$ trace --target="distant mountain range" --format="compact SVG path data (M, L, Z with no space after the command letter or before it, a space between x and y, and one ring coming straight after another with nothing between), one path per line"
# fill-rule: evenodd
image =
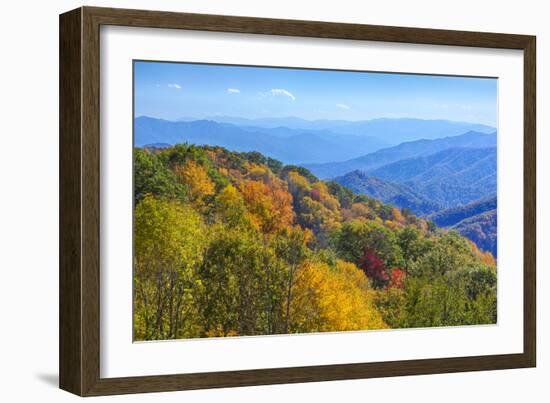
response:
M213 116L205 119L222 123L228 123L239 126L249 126L267 128L277 128L284 127L293 129L312 130L327 130L339 134L354 135L366 137L375 137L390 145L395 145L407 141L422 139L434 139L443 137L459 135L469 131L475 131L483 133L491 133L495 131L494 127L481 124L443 120L430 120L407 118L382 118L359 121L331 120L307 120L294 117L248 119L236 117L222 116ZM198 119L188 118L182 118L183 121L192 121Z
M471 131L461 135L450 137L446 137L434 140L418 140L410 142L406 142L393 147L384 148L372 153L346 161L321 164L305 164L304 166L321 178L330 178L342 175L356 170L369 171L400 160L416 157L426 156L446 149L460 147L477 148L496 147L496 132L486 134L478 132Z
M350 189L359 194L364 194L380 200L385 203L394 205L400 208L407 208L419 215L426 215L432 213L441 209L441 206L431 201L408 186L403 184L395 183L371 176L368 173L360 171L353 171L343 176L333 179L338 183Z
M497 200L496 195L488 198L484 198L463 206L456 207L441 211L427 217L439 226L457 230L458 232L472 240L480 249L491 252L496 258L497 254Z
M257 151L288 164L311 163L344 160L367 153L375 151L388 144L374 137L336 134L326 130L317 130L293 129L285 127L273 128L240 127L233 124L216 122L211 120L183 121L176 122L146 117L137 117L134 122L134 145L140 147L151 144L174 144L187 142L199 145L214 145L221 146L233 151Z

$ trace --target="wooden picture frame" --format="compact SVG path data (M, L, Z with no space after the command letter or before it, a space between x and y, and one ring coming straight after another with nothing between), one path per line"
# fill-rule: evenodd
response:
M536 42L534 36L365 25L242 17L86 7L82 7L60 15L60 318L60 388L81 396L103 395L320 381L532 367L536 365L536 169ZM497 355L283 368L116 378L100 378L99 252L100 242L100 155L99 138L100 88L99 79L100 29L102 25L160 28L342 39L523 50L524 54L524 275L523 292L524 298L523 353Z

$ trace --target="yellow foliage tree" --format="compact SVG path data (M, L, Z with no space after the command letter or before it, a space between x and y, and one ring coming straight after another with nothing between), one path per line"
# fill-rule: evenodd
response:
M361 202L351 204L351 209L344 210L343 214L345 221L350 221L355 220L366 221L374 217L374 213L372 211L368 206L367 203Z
M273 176L270 170L264 165L259 165L254 163L250 163L246 166L248 173L248 177L253 180L263 181L267 183Z
M161 200L148 195L136 206L134 217L134 246L135 250L134 267L134 331L137 340L167 339L199 336L202 328L196 302L201 290L201 282L196 269L202 264L202 256L206 243L206 229L199 214L189 206L172 201Z
M312 185L312 192L314 197L317 193L319 199L318 201L322 203L324 207L330 210L335 211L340 209L340 204L338 200L335 196L331 195L327 186L324 182L318 181Z
M393 207L392 210L393 221L399 223L399 224L403 224L405 223L405 219L401 212L399 208Z
M179 181L188 187L191 200L199 206L203 204L203 199L207 196L213 195L215 191L215 185L208 175L205 168L192 160L187 160L184 165L175 165L174 172Z
M215 204L216 211L222 220L231 226L237 226L250 224L246 207L243 197L239 191L231 184L225 187L216 197Z
M427 220L422 219L418 219L416 225L417 223L417 227L424 233L427 233L428 229L428 225L426 221Z
M287 180L288 182L289 190L293 196L297 199L301 198L310 191L311 187L309 183L306 178L301 175L297 172L293 171L289 171Z
M293 291L293 298L290 310L291 320L291 332L315 332L382 329L387 327L374 304L375 293L370 287L368 279L354 264L338 260L334 268L322 263L307 261L299 268Z

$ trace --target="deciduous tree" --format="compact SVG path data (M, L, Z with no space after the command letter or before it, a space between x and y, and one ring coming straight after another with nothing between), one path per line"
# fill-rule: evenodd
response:
M152 196L145 196L135 208L134 221L135 270L134 274L135 304L135 335L138 340L165 339L188 337L197 337L201 331L201 322L198 316L197 298L201 290L201 281L197 274L197 269L202 262L203 250L206 244L206 230L198 213L188 206L179 202L157 199Z

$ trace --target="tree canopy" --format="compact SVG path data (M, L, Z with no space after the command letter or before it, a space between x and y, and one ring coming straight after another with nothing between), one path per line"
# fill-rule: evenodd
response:
M496 264L491 255L478 250L474 244L454 231L444 230L406 211L354 192L334 182L320 181L305 168L289 166L255 152L239 153L216 147L183 144L163 149L134 149L134 331L136 340L145 340L358 330L496 323Z

